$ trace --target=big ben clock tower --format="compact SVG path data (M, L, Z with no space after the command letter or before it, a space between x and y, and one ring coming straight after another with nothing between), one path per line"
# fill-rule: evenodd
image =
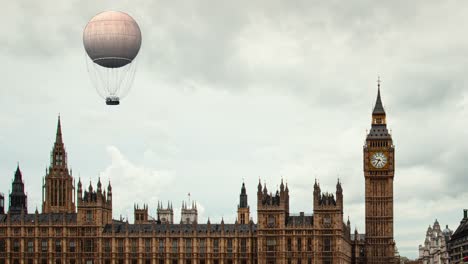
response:
M378 91L376 103L372 115L372 123L370 131L367 135L365 144L363 148L363 158L365 182L365 217L366 239L366 259L368 264L393 264L395 259L394 251L393 222L393 195L394 165L394 147L391 135L389 134L386 123L386 114L382 104L380 93L380 79L378 82Z

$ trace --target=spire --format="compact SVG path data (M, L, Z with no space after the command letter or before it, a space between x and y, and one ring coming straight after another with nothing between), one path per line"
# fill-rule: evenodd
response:
M22 182L22 174L19 167L19 162L18 162L16 171L15 173L14 182Z
M56 136L56 143L63 143L62 136L61 126L60 115L58 117L57 129Z
M373 111L373 115L385 115L385 111L383 107L382 101L381 100L380 89L380 85L381 81L379 76L377 81L378 85L378 92L375 106Z

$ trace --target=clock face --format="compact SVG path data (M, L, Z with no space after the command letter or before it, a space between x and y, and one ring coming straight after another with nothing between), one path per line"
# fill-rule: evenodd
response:
M375 168L379 168L379 169L384 167L387 163L387 158L385 154L381 152L377 152L373 154L371 158L371 163Z

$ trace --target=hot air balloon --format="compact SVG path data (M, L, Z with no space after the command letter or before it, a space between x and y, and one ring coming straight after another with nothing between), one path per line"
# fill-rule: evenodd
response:
M87 54L86 59L87 67L90 78L99 95L105 100L107 105L116 105L120 104L120 99L126 96L130 89L135 75L136 67L136 57L140 49L142 39L140 28L134 19L126 13L115 11L107 11L98 14L89 21L84 30L83 35L83 42L85 50Z

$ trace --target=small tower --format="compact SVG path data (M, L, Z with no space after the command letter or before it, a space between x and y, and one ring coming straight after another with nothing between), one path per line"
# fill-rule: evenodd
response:
M148 206L145 204L143 204L143 208L139 208L139 205L137 204L135 205L134 206L134 222L135 224L139 224L148 223Z
M5 214L5 210L3 209L5 209L4 200L4 194L2 193L0 193L0 214Z
M109 198L109 195L102 191L99 186L102 186L99 178L97 186L98 187L96 191L93 188L91 182L90 183L87 191L82 192L81 180L78 184L78 197L77 201L78 211L78 217L77 221L79 224L92 225L102 226L112 223L112 202Z
M24 188L24 184L22 178L22 174L19 167L19 164L18 164L12 184L12 191L9 196L10 197L9 212L11 214L19 214L23 213L27 214L27 196L25 193Z
M350 223L344 223L343 218L343 197L341 184L338 180L336 187L336 196L331 193L322 193L319 184L315 181L314 188L314 222L313 220L314 229L317 230L317 252L327 252L331 251L335 252L340 250L339 245L343 243L343 239L348 236L350 231L349 228ZM331 256L324 254L317 260L321 263L326 263L333 260Z
M157 215L158 220L163 224L167 223L169 224L173 224L174 222L174 214L172 204L168 202L166 208L163 207L162 203L158 202Z
M250 218L250 210L248 204L247 196L246 192L245 183L243 182L242 184L240 196L240 201L238 207L237 214L238 212L238 220L240 224L247 224Z
M197 223L198 218L197 207L195 202L192 202L191 205L189 200L189 204L188 204L184 202L182 203L181 216L181 224L188 224Z
M287 186L285 187L281 179L280 190L277 189L275 193L268 193L268 190L266 184L263 185L263 192L261 183L259 181L257 196L257 212L258 222L259 228L265 228L272 229L285 228L287 219L289 216L289 191Z

